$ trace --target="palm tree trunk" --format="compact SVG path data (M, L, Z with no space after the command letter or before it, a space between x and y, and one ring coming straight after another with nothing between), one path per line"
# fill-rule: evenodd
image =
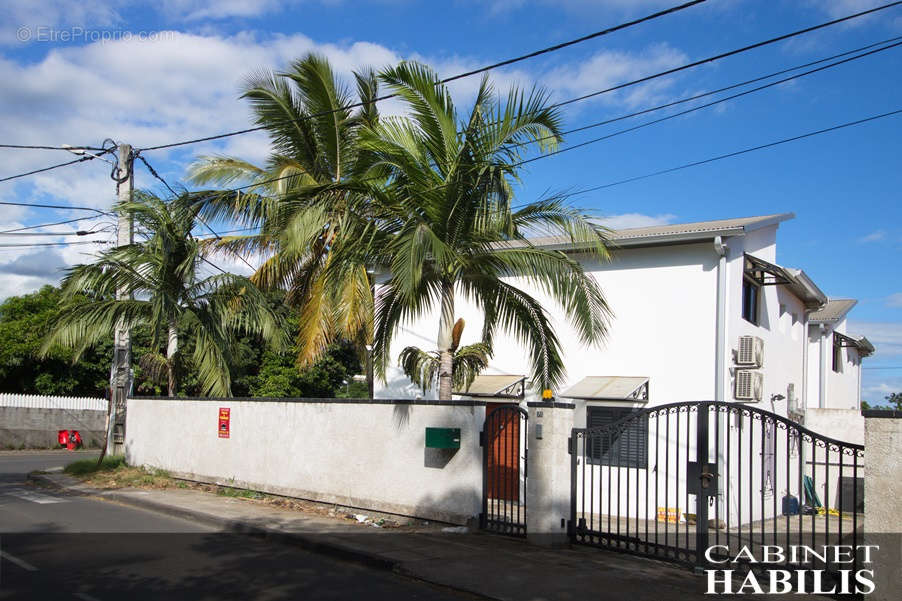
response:
M446 282L442 284L441 311L439 332L437 342L440 359L439 372L439 400L452 400L453 365L452 334L454 319L454 289L453 282Z
M176 324L174 320L170 320L168 328L168 335L167 356L166 361L167 365L168 385L168 396L174 398L177 386L174 367L174 361L175 355L178 349L178 337Z

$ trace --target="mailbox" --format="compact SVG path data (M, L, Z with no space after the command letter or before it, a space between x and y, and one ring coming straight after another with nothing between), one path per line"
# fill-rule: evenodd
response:
M427 427L425 435L425 445L428 448L455 449L460 449L461 432L460 428L435 428Z

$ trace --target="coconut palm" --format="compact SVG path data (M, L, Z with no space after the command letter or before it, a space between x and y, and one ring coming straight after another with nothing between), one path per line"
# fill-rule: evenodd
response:
M355 73L357 98L338 79L325 57L310 53L292 64L287 73L259 73L248 80L242 97L249 99L258 124L269 134L273 150L264 166L256 166L240 159L220 156L201 157L190 169L190 179L197 184L226 186L248 182L248 192L205 195L203 211L207 216L232 218L250 228L260 228L256 234L228 238L217 243L218 247L241 253L260 252L267 258L251 279L260 287L287 289L286 303L300 309L300 329L297 342L299 365L310 364L338 337L355 341L360 349L371 343L372 281L363 262L345 270L340 281L326 281L331 247L348 228L348 221L367 217L363 214L348 211L347 198L352 192L320 189L322 185L345 181L367 166L367 155L359 151L356 134L365 126L374 126L379 118L376 108L377 83L373 72ZM345 108L355 103L365 103L358 109Z
M521 156L531 146L552 150L560 139L559 112L547 106L547 95L541 91L524 92L513 88L502 102L487 78L483 78L470 113L462 120L447 89L427 66L404 62L379 74L383 83L406 104L410 116L383 119L359 132L360 149L372 156L372 170L388 170L388 181L382 185L362 180L341 188L355 188L358 198L369 198L374 220L369 227L336 243L332 248L336 272L365 256L367 261L387 268L389 275L380 285L375 308L374 350L380 375L384 378L394 332L402 322L418 319L438 307L439 399L450 399L454 377L453 329L456 298L478 305L484 315L482 342L491 346L497 330L504 330L528 348L534 382L546 388L560 384L564 373L559 341L547 310L525 287L536 288L562 306L583 345L597 344L605 334L609 308L596 282L584 273L578 261L564 252L532 244L526 235L558 235L561 242L576 244L590 259L607 260L605 231L557 196L512 207Z
M481 342L461 347L460 341L464 328L464 319L458 319L452 330L451 351L453 355L452 364L452 385L455 390L467 390L480 372L487 368L492 352L490 345ZM421 387L424 393L437 383L441 359L439 351L426 352L415 346L408 346L401 351L398 363L405 375L415 384Z
M68 270L62 284L64 302L69 301L53 324L42 348L43 353L58 345L76 350L75 361L85 349L110 336L119 327L135 328L142 325L150 331L152 352L140 357L140 364L153 377L161 379L165 373L169 396L174 396L178 386L176 364L182 339L190 339L195 343L191 361L196 369L202 394L224 396L230 395L229 359L234 336L239 333L258 334L279 349L284 345L281 324L264 296L247 278L224 272L202 278L201 267L211 270L211 264L203 256L200 241L193 237L197 208L190 195L184 194L167 201L149 193L135 192L131 201L118 204L115 210L131 215L138 231L147 233L144 241L107 250L92 264L78 265ZM127 292L129 298L116 298L117 291Z

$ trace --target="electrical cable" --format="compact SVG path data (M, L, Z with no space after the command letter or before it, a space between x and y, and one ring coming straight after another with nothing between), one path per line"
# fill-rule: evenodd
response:
M59 146L37 145L4 144L0 144L0 148L13 149L26 149L49 150L62 150L66 151L85 150L92 150L98 151L106 149L101 147L81 146Z
M170 186L166 180L161 176L157 172L141 154L140 150L134 154L134 158L140 159L148 169L153 177L162 182L165 186L174 196L178 196L174 189ZM215 236L217 240L221 240L222 238L199 214L195 217ZM237 253L232 253L237 257L251 269L257 271L244 257ZM203 259L212 264L205 258ZM217 266L218 269L222 270Z
M635 85L742 53L864 16L901 5L902 0L897 0L890 3L785 34L680 66L588 94L545 106L543 110L567 105ZM148 151L164 149L220 139L267 129L265 125L231 132L149 147L141 148L140 151ZM359 107L396 97L395 93L379 97L366 102L353 103L331 110L305 116L304 121ZM460 77L456 75L437 81L438 85Z
M575 191L568 194L568 197L579 195L665 174L749 153L826 133L892 116L902 113L902 108L892 111L868 117L791 137L760 145L673 167L593 187Z
M40 228L66 224L93 219L97 219L97 216L87 216L73 219L50 223L28 226L7 230L0 231L1 234L11 233Z
M72 206L59 205L41 204L25 203L6 201L0 201L0 205L19 206L38 208L46 208L66 210L77 210L92 211L102 215L111 216L115 214L108 212L93 208L88 207Z
M17 244L13 243L9 244L0 244L0 248L23 248L36 247L59 246L81 245L86 244L98 244L107 243L107 241L95 240L89 241L58 242L42 243L23 243Z
M75 164L91 160L95 157L86 156L71 161L65 162L19 174L2 178L0 178L0 182L3 182L36 174Z
M825 62L902 40L902 35L891 38L810 62L777 71L716 89L626 114L581 126L561 132L561 136L579 132L668 108L765 80L794 71ZM546 136L529 141L513 143L508 146L514 147L527 145L539 141L556 137L557 136ZM881 47L878 51L888 49L896 45ZM865 53L854 58L866 57Z
M650 121L605 135L575 144L528 159L515 163L514 167L554 156L590 145L626 133L634 131L669 120L731 100L769 88L812 74L844 64L870 55L897 47L902 45L902 40L891 45L876 49L810 70L734 94Z

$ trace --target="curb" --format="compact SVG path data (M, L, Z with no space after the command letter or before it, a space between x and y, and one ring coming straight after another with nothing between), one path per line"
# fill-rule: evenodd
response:
M238 520L223 518L203 512L198 512L146 499L137 498L112 491L104 491L87 487L79 484L63 484L58 479L45 474L29 474L28 479L57 489L75 493L81 496L90 496L103 500L114 501L123 505L152 511L170 516L220 528L228 532L260 537L287 544L334 558L357 563L380 570L402 573L400 563L390 560L378 555L343 545L322 541L301 533L290 533L254 525Z
M503 601L498 598L487 595L478 591L425 578L406 568L400 562L384 558L380 555L339 544L316 539L303 533L289 532L254 525L238 520L223 518L204 512L199 512L154 501L121 494L115 491L105 491L84 486L72 477L61 474L47 474L29 473L26 479L60 490L104 501L111 501L130 507L142 509L223 529L228 532L264 538L279 543L293 546L336 559L355 563L371 568L394 573L400 576L439 588L466 594L475 598L491 601Z

